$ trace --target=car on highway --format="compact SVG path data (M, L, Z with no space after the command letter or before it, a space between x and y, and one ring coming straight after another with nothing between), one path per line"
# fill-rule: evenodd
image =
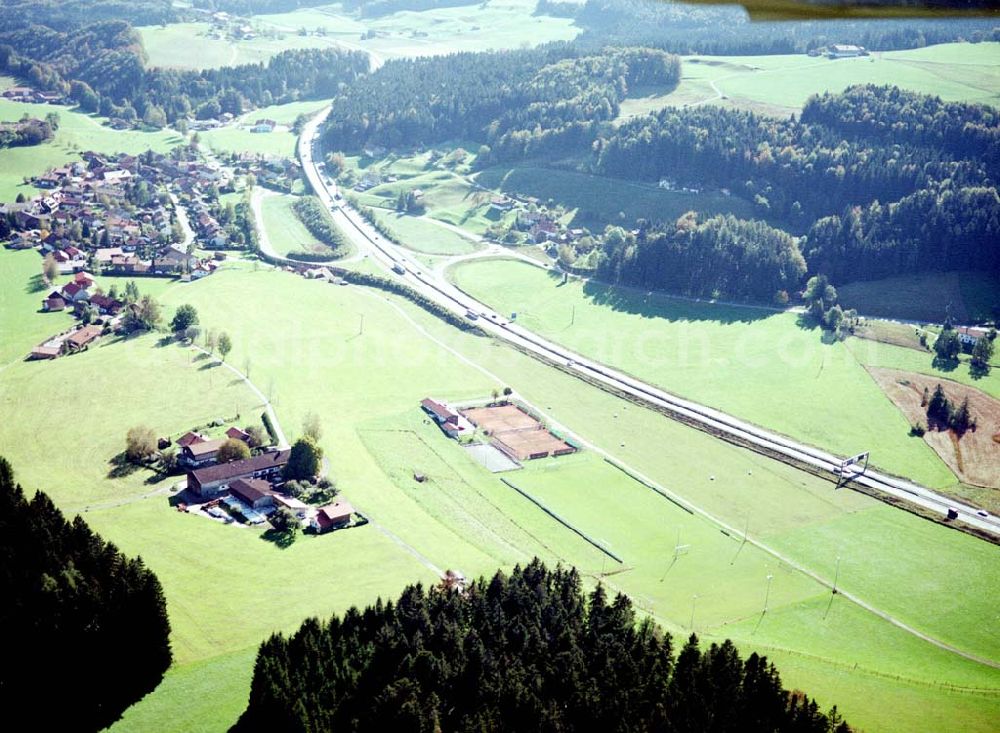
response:
M989 513L983 510L977 510L976 514L984 518L989 518Z

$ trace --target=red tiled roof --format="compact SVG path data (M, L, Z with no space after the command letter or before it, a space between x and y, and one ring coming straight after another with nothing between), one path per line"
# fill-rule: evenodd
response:
M199 434L194 432L188 432L179 438L176 442L181 448L198 443L205 442L205 438Z
M251 506L257 501L272 493L270 485L267 481L256 479L239 479L230 484L229 492Z
M317 523L323 528L348 520L354 512L353 508L347 501L338 501L319 509L316 518Z
M427 398L421 401L421 406L426 410L432 413L438 418L443 421L453 420L458 416L455 412L446 406L431 399Z
M248 459L205 467L189 472L189 487L192 480L199 485L247 476L259 471L263 471L272 468L279 468L287 464L290 453L289 449L277 452L265 453Z
M226 441L225 439L218 439L214 440L208 440L191 444L186 447L186 451L190 453L195 458L203 457L213 453L217 452Z

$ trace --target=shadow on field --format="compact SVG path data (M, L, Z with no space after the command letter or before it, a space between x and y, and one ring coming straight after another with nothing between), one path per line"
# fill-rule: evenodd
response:
M285 530L278 530L273 528L266 531L261 535L261 539L272 543L277 547L281 549L286 549L294 543L296 537L294 532Z
M213 361L203 364L199 367L199 370L208 370L220 366L222 362L216 361Z
M35 293L43 291L47 288L46 284L42 274L39 273L31 276L28 281L25 291L28 293Z
M934 369L945 372L950 372L955 371L961 362L957 359L950 359L938 356L935 356L932 361L932 365Z
M583 294L596 305L606 306L618 311L636 314L649 318L661 318L672 321L732 323L751 323L775 316L777 312L766 309L710 302L706 300L696 301L658 291L650 291L624 286L615 286L590 280L584 283ZM561 280L562 274L550 273Z
M109 463L111 467L107 475L109 479L117 479L129 476L144 467L143 466L130 462L123 451L110 459Z

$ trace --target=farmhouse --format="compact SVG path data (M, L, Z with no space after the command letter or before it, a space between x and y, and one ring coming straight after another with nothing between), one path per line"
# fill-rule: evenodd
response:
M226 431L227 438L241 441L245 443L249 444L250 440L250 435L245 431L237 427L233 426Z
M262 454L248 459L196 469L188 472L187 489L196 496L208 499L229 488L232 483L239 479L268 479L278 474L287 463L291 451L286 450Z
M452 438L456 438L467 433L473 429L473 425L466 420L456 411L445 404L426 397L421 403L422 408L438 425L445 434Z
M988 336L989 330L982 327L977 327L957 326L955 330L960 340L963 344L974 345L982 338Z
M321 507L311 522L311 526L319 533L322 533L346 526L350 523L354 510L352 506L346 501L337 501L332 504Z
M187 432L176 441L176 443L179 447L184 448L197 443L205 442L207 439L199 433L193 432Z
M52 291L49 295L43 302L43 310L50 312L55 312L64 310L66 307L65 299L59 291Z
M71 334L66 340L66 348L71 352L77 352L85 349L102 334L102 326L90 325L81 328Z
M862 47L856 45L842 44L832 44L827 51L828 58L841 58L856 57L868 55L868 52Z
M274 498L270 484L266 480L252 479L238 479L232 482L229 487L230 494L246 505L254 509L266 509L274 506Z
M222 439L197 442L184 447L183 446L179 459L183 463L189 466L195 467L202 466L215 461L217 457L218 451L226 441Z

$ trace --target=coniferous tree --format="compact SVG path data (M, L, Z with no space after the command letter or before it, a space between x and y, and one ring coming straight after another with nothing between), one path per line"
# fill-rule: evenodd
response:
M38 492L29 500L15 481L10 463L0 457L0 599L0 623L8 630L0 660L0 703L11 716L19 712L44 719L44 727L54 730L97 731L113 723L126 708L158 685L171 660L169 625L163 593L159 581L140 558L128 558L92 531L79 516L68 522L45 493Z
M474 581L464 591L445 585L427 590L418 585L406 588L396 602L379 600L363 611L353 608L324 622L309 618L293 636L274 635L262 644L256 660L248 707L234 731L492 730L626 731L816 733L851 730L838 718L824 716L812 699L783 690L777 670L756 654L743 661L729 640L703 650L693 635L675 657L672 638L648 619L638 622L630 600L621 594L611 599L602 585L585 597L576 569L549 569L536 559L523 568Z

